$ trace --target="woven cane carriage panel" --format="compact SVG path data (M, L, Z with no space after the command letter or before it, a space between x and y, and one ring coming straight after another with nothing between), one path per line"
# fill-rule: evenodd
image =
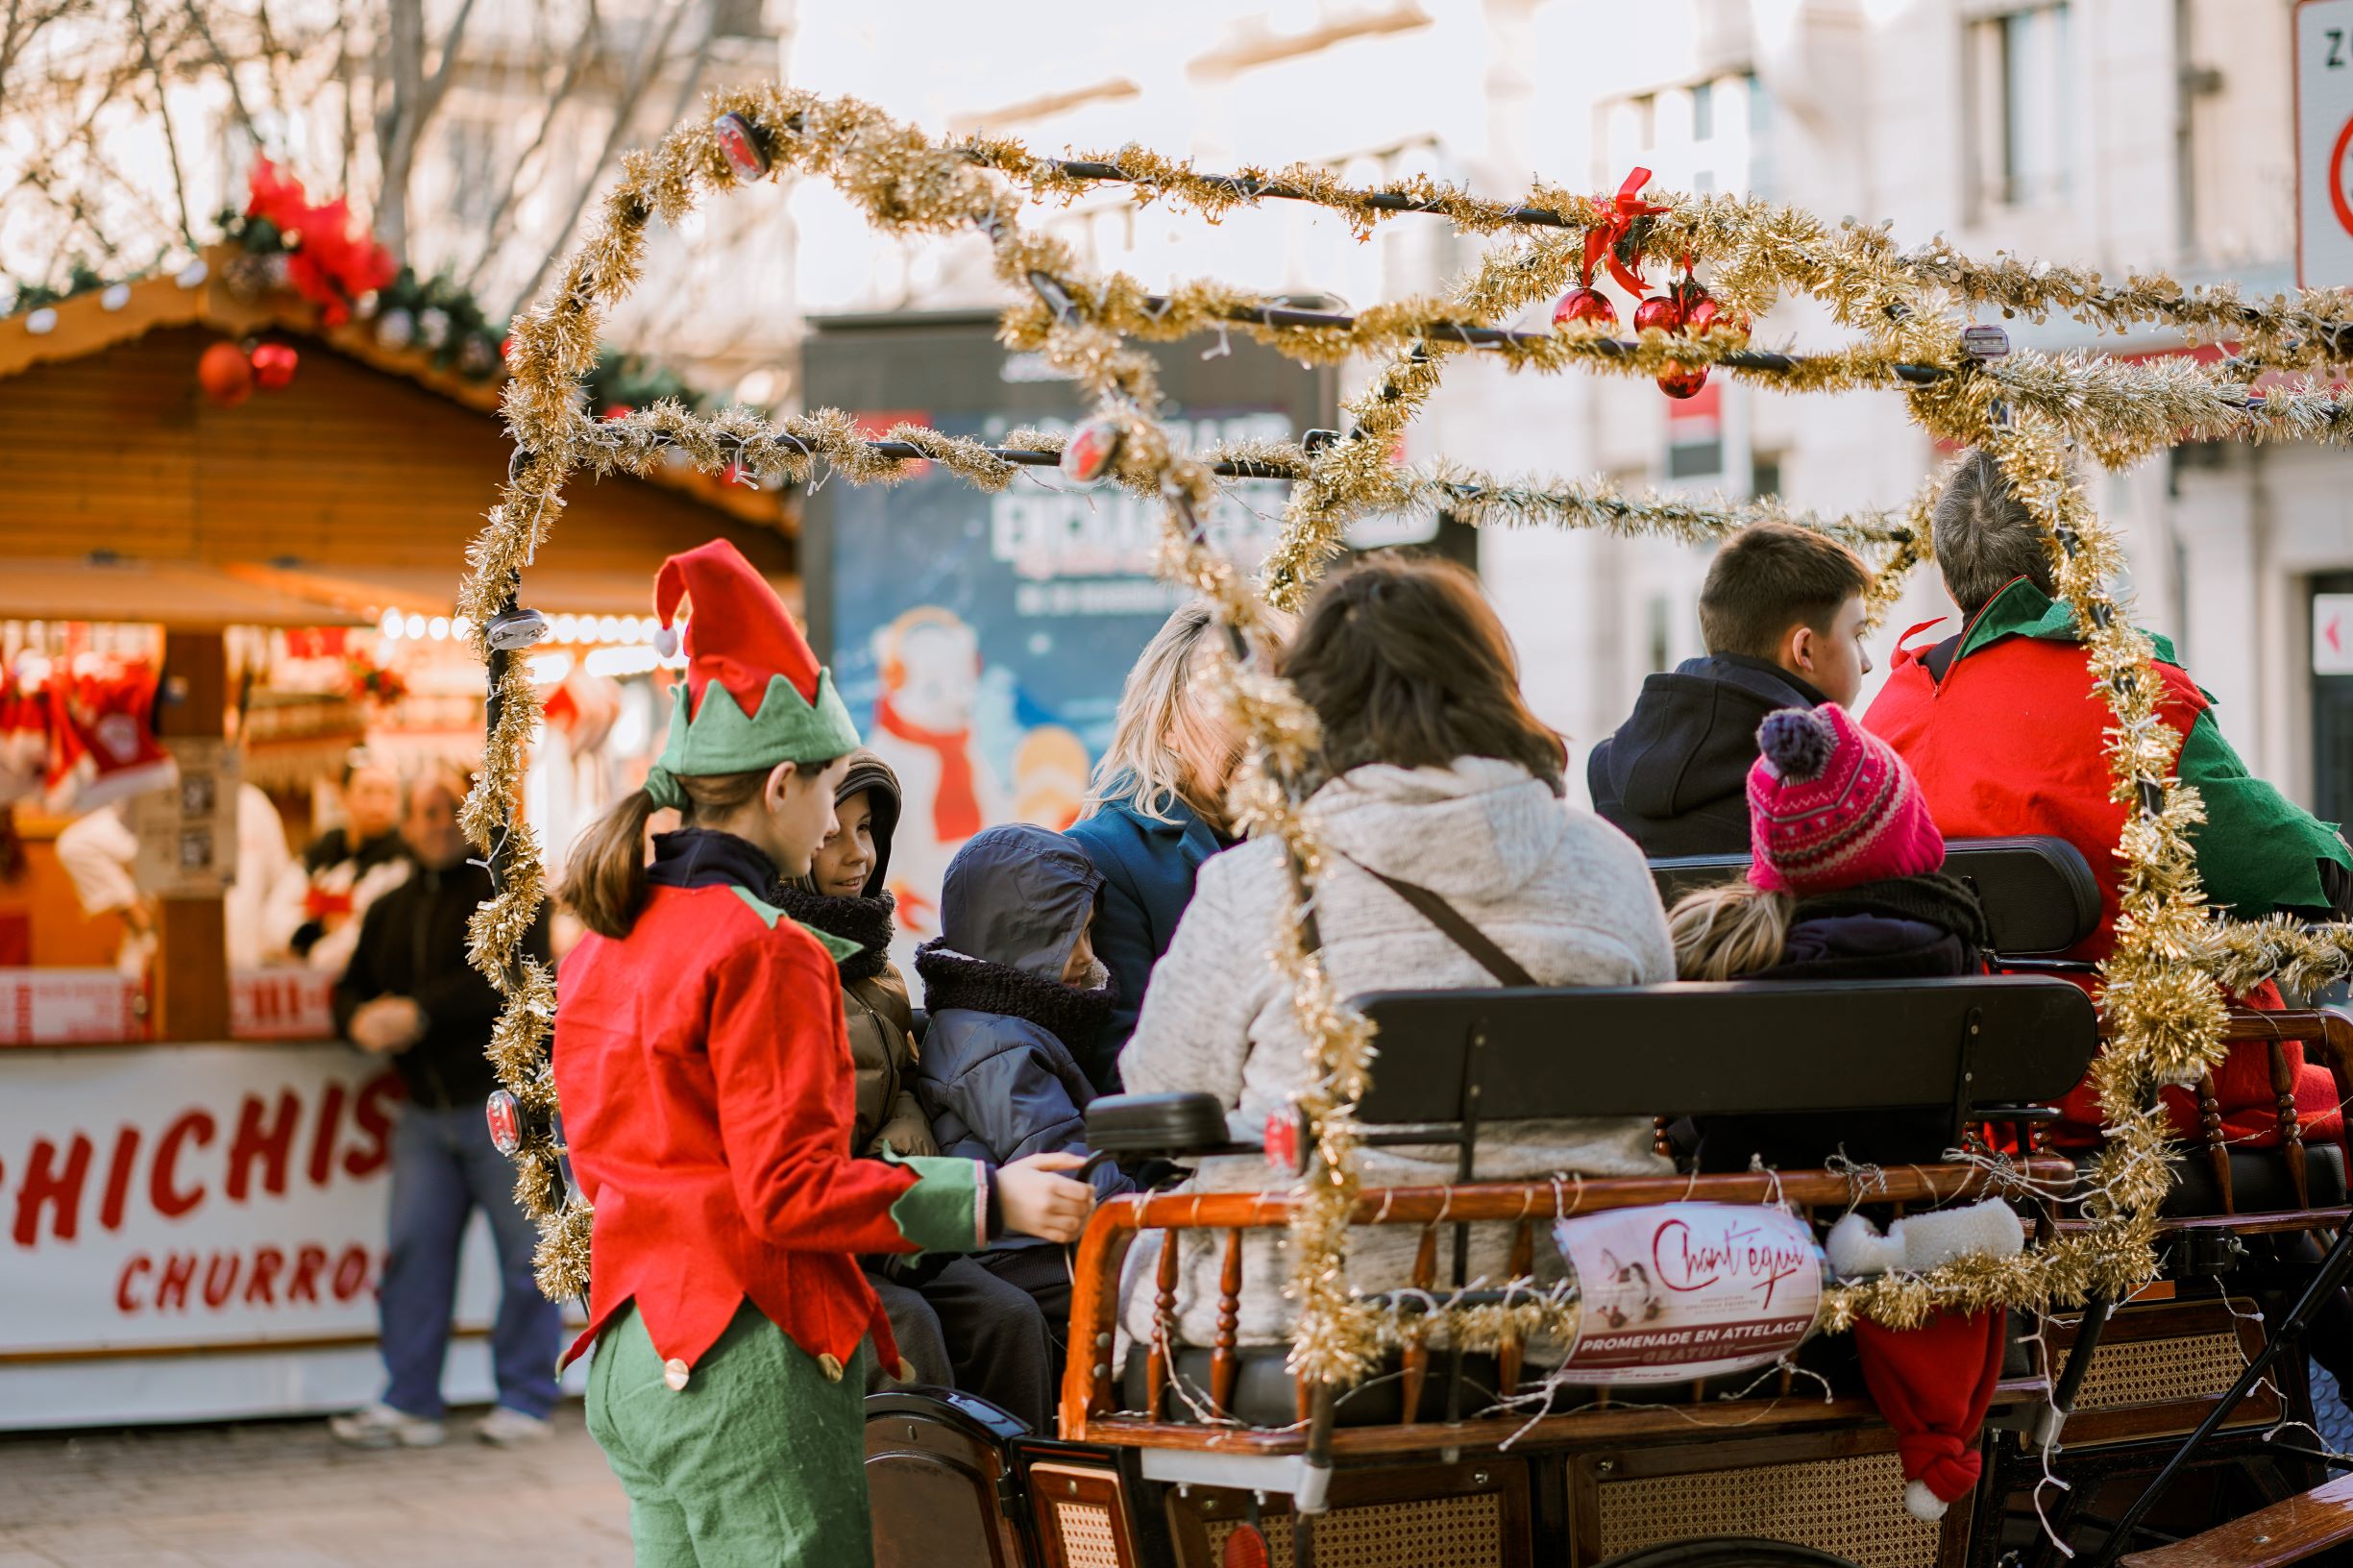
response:
M1491 1493L1337 1508L1320 1517L1314 1528L1314 1568L1505 1568L1502 1498ZM1292 1559L1290 1518L1287 1515L1267 1517L1262 1524L1271 1561L1288 1564ZM1206 1522L1211 1562L1221 1562L1226 1540L1241 1523L1236 1519Z
M2245 1359L2236 1333L2227 1333L2120 1342L2104 1339L2096 1347L2074 1406L2078 1409L2102 1409L2215 1397L2229 1387L2245 1367Z
M1719 1534L1754 1536L1809 1546L1875 1568L1936 1568L1943 1526L1914 1519L1901 1505L1905 1482L1898 1455L1886 1453L1814 1461L1679 1474L1605 1482L1598 1489L1602 1554L1605 1556L1654 1544Z
M1058 1500L1054 1505L1054 1518L1061 1548L1061 1559L1066 1568L1121 1568L1116 1536L1110 1509L1103 1505Z

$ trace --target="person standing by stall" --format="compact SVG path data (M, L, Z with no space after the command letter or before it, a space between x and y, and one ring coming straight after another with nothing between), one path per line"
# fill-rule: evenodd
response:
M564 899L589 931L561 972L552 1056L573 1171L592 1210L589 1328L567 1356L598 1346L589 1376L588 1423L628 1496L639 1568L751 1562L830 1568L871 1561L861 1427L866 1357L900 1365L886 1317L857 1262L864 1253L974 1252L1006 1231L1074 1239L1091 1205L1088 1187L1053 1173L1082 1162L1046 1154L992 1172L976 1160L853 1155L854 1075L837 963L860 945L802 925L765 899L777 881L809 875L814 854L838 825L836 800L859 739L833 684L773 592L730 543L719 540L664 563L654 603L665 632L689 595L685 677L665 750L645 784L588 830L572 856ZM656 836L649 868L643 841L651 816L678 809L685 827Z
M268 922L271 944L331 978L340 978L352 959L367 911L380 896L407 879L411 865L401 832L403 792L397 772L355 748L345 765L340 793L345 822L321 834L279 878L269 896Z
M557 1394L558 1309L538 1290L531 1264L537 1231L513 1198L514 1169L490 1140L483 1107L496 1080L485 1053L502 999L468 959L469 917L494 891L488 870L474 860L458 821L467 781L447 771L434 771L410 784L402 832L416 870L370 908L332 1002L339 1029L355 1046L392 1057L408 1093L393 1136L388 1259L380 1289L380 1344L388 1380L380 1401L331 1422L336 1438L359 1447L433 1446L446 1438L441 1383L464 1233L477 1207L488 1217L501 1268L500 1303L490 1337L498 1403L476 1430L482 1441L504 1445L545 1439ZM525 950L544 963L550 954L544 915L526 936Z

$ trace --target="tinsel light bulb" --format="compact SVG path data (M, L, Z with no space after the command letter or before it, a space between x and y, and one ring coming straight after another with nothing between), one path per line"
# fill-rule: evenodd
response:
M1075 482L1093 482L1113 471L1126 437L1122 421L1110 416L1099 416L1084 423L1073 431L1064 449L1060 462L1061 473Z
M743 113L729 112L718 116L712 123L713 133L737 178L747 182L761 180L769 173L772 163L759 132Z

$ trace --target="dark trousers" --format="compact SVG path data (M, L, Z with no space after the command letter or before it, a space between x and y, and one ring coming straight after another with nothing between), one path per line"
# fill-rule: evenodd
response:
M499 1404L543 1418L552 1409L558 1391L554 1367L561 1337L559 1309L540 1292L532 1272L536 1229L515 1201L513 1164L493 1145L479 1107L440 1109L403 1105L393 1138L388 1259L380 1288L380 1350L389 1375L384 1403L412 1415L437 1420L445 1411L439 1384L451 1331L462 1240L473 1209L480 1207L489 1220L501 1270L500 1301L490 1338Z
M1045 1316L1032 1297L969 1258L958 1258L919 1285L910 1286L869 1267L868 1277L884 1308L902 1358L912 1365L917 1381L974 1393L1025 1423L1035 1433L1053 1433L1058 1367Z
M977 1256L976 1262L998 1280L1021 1290L1035 1302L1044 1320L1059 1359L1066 1338L1072 1291L1070 1267L1071 1248L1049 1243L997 1249Z

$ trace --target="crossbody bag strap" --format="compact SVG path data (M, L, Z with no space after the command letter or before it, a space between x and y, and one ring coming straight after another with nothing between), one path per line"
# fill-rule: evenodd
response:
M1343 854L1339 856L1386 886L1506 987L1534 988L1540 985L1531 973L1434 890L1376 870Z

